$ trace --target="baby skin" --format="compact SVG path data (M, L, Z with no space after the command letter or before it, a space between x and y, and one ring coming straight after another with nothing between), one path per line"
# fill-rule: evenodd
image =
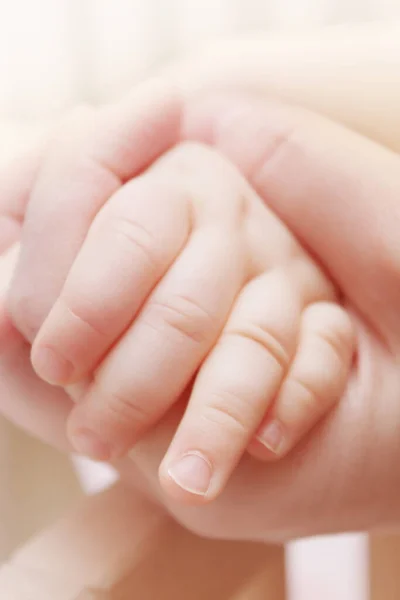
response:
M165 492L187 503L203 503L218 497L245 451L262 460L275 460L286 455L333 406L345 389L356 342L351 319L338 302L334 286L277 217L269 210L240 173L221 155L203 144L184 142L164 154L140 175L121 186L97 212L60 293L34 341L31 360L38 375L49 383L64 386L77 402L68 424L69 436L76 450L97 460L112 461L126 454L135 444L177 401L187 400L184 415L160 467L160 480Z

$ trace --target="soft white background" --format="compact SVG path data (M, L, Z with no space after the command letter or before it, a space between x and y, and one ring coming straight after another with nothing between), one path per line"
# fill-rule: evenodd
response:
M103 100L123 92L155 66L207 40L244 33L316 26L324 24L400 17L400 0L33 0L0 0L0 118L29 119L54 115L77 102Z
M17 132L18 146L24 146L42 122L56 118L73 105L82 102L100 102L118 96L159 65L207 40L253 32L301 28L326 24L400 17L400 0L8 0L0 0L0 124L5 132ZM292 600L366 600L366 545L364 536L340 536L296 543L291 546L288 555L291 576L290 583ZM96 489L109 479L109 471L81 462L79 468L89 490ZM11 151L0 143L0 158Z

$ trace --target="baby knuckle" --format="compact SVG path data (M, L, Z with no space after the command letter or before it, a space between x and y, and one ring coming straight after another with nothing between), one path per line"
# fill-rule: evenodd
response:
M110 320L105 314L103 305L94 301L92 297L86 298L83 294L79 297L67 298L62 296L59 301L66 313L76 322L83 324L85 328L94 333L98 336L103 337L108 335L107 324Z
M322 405L322 397L316 385L311 384L308 380L293 377L285 383L286 388L290 390L293 398L295 398L301 410L301 413L311 414L320 412Z
M160 263L160 259L155 238L151 232L144 225L133 219L127 216L121 215L113 215L107 225L112 233L121 243L125 245L128 251L136 255L140 253L145 260L153 269L158 270Z
M130 427L135 426L140 429L147 425L151 420L151 414L147 407L139 403L131 396L116 390L107 391L106 397L107 399L107 406L106 408L107 418L120 425Z
M327 350L332 358L340 364L347 360L352 349L353 349L352 338L347 335L343 335L344 332L325 331L324 333L320 332L318 336L320 342Z
M242 327L236 327L226 332L227 335L239 336L240 337L248 340L262 347L274 360L282 371L286 371L290 361L290 353L286 345L270 327L261 323L248 323Z
M342 307L333 303L319 302L312 305L306 310L305 317L309 322L316 335L320 336L326 343L339 353L345 347L353 343L355 335L354 325L350 316Z
M343 309L333 304L321 304L312 305L308 310L310 315L306 315L306 319L309 318L309 331L311 338L319 352L320 355L326 356L330 363L338 366L348 362L355 348L355 332L353 324L349 315L347 315Z
M188 296L180 294L175 294L164 300L153 300L149 305L144 316L146 321L156 327L167 327L182 336L198 344L204 343L202 342L209 340L211 332L214 332L216 328L216 320L208 311L201 306L199 302Z
M212 425L227 432L233 436L248 436L252 428L252 412L245 400L241 395L231 391L225 390L221 390L212 394L203 410L202 417L207 423Z

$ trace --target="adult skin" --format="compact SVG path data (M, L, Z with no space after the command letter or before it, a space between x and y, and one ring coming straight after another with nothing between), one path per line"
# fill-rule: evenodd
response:
M266 466L247 459L242 462L226 491L217 502L202 508L167 505L175 516L192 530L206 535L272 541L321 532L396 526L400 518L397 499L400 491L400 477L392 466L400 456L398 439L400 378L398 371L400 324L397 314L400 292L400 268L397 234L400 160L397 155L314 114L276 104L265 104L237 93L216 95L209 93L199 103L188 99L177 105L186 127L174 132L187 139L198 139L214 144L226 153L251 180L258 191L320 261L342 290L345 302L353 312L358 325L359 352L348 389L338 408L299 450L282 463ZM50 441L63 443L64 421L71 407L67 396L39 382L29 368L29 348L4 315L2 325L0 374L2 389L2 409L10 418ZM158 464L171 436L177 417L175 413L138 445L133 452L134 461L125 461L121 468L127 479L136 482L138 470L142 476L142 486L160 499L156 475ZM9 192L3 193L5 212L21 197L11 181ZM33 255L29 271L22 264L19 276L21 282L36 272L41 266ZM254 131L262 131L262 144L254 146ZM30 189L33 180L26 176L23 187ZM235 151L247 147L246 160ZM18 277L13 301L18 300ZM229 110L231 118L228 128L225 117ZM171 104L171 115L177 106ZM370 135L370 123L365 128ZM27 171L34 171L31 163Z

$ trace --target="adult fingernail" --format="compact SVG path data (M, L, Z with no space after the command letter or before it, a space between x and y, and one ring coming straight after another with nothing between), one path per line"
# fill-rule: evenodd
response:
M284 441L283 430L281 425L278 420L273 420L267 424L263 427L257 432L256 437L266 448L275 454L278 454L282 447Z
M175 483L183 489L193 494L204 496L206 495L210 486L212 475L212 467L210 462L198 452L191 452L186 454L176 461L171 464L168 469L168 473Z
M32 355L32 364L39 377L51 384L56 385L60 385L68 382L73 372L74 368L72 364L52 348L45 346L37 349L34 348Z

